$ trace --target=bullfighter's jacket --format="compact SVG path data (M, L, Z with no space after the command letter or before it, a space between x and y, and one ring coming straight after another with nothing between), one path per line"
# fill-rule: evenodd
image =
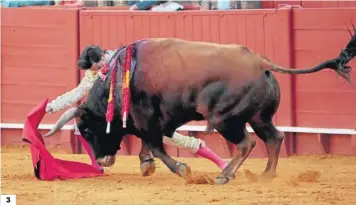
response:
M68 107L82 99L90 90L92 87L94 82L97 78L99 76L99 72L94 72L89 70L85 72L85 75L78 86L70 91L58 97L50 102L47 106L48 106L52 107L51 112L57 112Z

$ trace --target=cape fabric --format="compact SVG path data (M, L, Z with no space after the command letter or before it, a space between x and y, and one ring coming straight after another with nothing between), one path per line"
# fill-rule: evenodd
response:
M70 161L58 159L53 157L45 147L45 143L41 134L38 130L38 126L46 113L45 110L46 104L47 106L48 99L46 99L39 104L28 114L24 127L23 133L22 140L30 144L30 148L34 170L35 175L38 179L50 181L51 180L62 179L85 178L89 177L102 176L103 172L91 165L79 162Z

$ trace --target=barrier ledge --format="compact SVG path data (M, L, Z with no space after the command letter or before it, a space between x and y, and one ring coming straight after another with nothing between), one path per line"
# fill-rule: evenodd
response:
M282 132L301 133L307 133L328 134L350 135L356 135L356 130L352 129L348 129L328 128L319 128L299 127L277 126L277 129ZM176 130L179 131L192 131L201 132L205 131L206 127L207 126L199 125L183 125ZM0 129L22 129L24 128L24 124L20 123L0 123ZM54 125L55 124L40 124L38 129L43 130L47 130L51 129ZM72 130L74 129L74 125L66 125L60 130ZM251 127L247 127L248 132L252 133L254 132ZM215 129L214 132L218 132Z

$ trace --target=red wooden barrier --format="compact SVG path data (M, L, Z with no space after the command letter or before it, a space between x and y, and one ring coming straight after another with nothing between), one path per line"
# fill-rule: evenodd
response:
M302 127L348 128L354 128L356 124L356 113L354 106L356 103L356 91L342 79L336 75L334 71L322 71L317 74L303 75L299 75L295 77L296 103L295 115L296 117L296 125ZM356 22L356 8L341 8L339 9L297 9L293 10L294 50L295 67L299 68L312 66L326 59L337 57L340 53L340 49L344 47L349 40L350 36L346 28L351 28L351 22ZM349 154L356 153L355 145L352 145L352 136L344 135L335 135L329 136L313 134L298 134L296 141L296 153L322 153L326 152L342 154ZM356 65L355 59L349 64L354 68ZM355 79L355 71L351 71L352 78ZM328 18L332 14L332 19Z
M317 1L305 0L285 1L276 0L274 1L262 1L262 8L278 8L280 4L298 5L302 6L304 8L329 8L334 7L332 8L339 7L356 7L356 2L354 1L337 0L332 1L328 0L321 0Z
M331 71L322 71L317 74L303 75L296 76L296 118L298 126L336 128L349 128L356 125L356 110L353 108L356 103L356 91L342 79L336 76L335 72ZM314 65L325 59L337 57L340 53L340 49L344 47L350 38L347 28L351 28L351 21L356 22L355 9L296 9L294 12L294 40L295 64L297 68ZM325 21L328 15L336 15L331 19ZM351 61L351 66L356 66L355 62ZM353 80L356 76L354 71L352 73Z
M2 51L1 72L1 107L1 123L24 123L26 116L31 109L46 97L53 98L76 86L78 81L77 71L75 67L78 53L78 10L72 9L36 8L7 9L2 8L2 43L1 47ZM1 129L2 137L0 142L4 145L9 144L17 144L21 143L22 129ZM46 140L47 144L64 146L67 151L71 150L71 132L67 131L63 131L52 138ZM54 123L62 112L44 118L43 123Z
M279 8L279 5L283 4L292 5L301 5L302 3L302 1L298 0L300 1L262 1L262 8L266 9L275 8Z
M352 1L339 0L335 1L330 1L326 0L322 1L316 1L302 0L301 3L302 7L305 8L320 8L343 7L356 7L356 2Z

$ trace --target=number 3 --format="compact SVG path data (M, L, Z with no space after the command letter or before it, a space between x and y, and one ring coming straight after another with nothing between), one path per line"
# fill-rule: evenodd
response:
M6 203L10 203L11 199L10 201L10 197L6 197L7 201L6 199Z

